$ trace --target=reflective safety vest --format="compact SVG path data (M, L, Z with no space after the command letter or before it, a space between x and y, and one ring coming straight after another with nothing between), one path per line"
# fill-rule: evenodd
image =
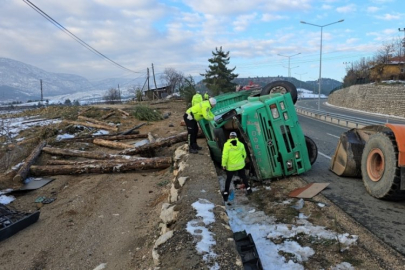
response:
M192 106L193 106L203 101L203 98L201 94L197 93L193 96L192 101Z
M236 138L230 138L232 139L228 139L224 146L222 153L222 167L226 167L226 170L231 171L236 171L241 169L245 167L245 163L246 153L245 146Z
M211 111L211 104L208 102L210 101L205 101L198 103L190 108L185 112L188 114L192 114L195 120L198 121L204 118L205 119L209 121L213 120L214 119L214 115Z

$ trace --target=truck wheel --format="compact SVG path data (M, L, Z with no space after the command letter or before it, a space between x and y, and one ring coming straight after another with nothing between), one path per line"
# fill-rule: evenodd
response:
M368 193L374 197L381 199L394 200L401 200L405 199L405 192L400 190L400 170L397 165L398 150L394 136L383 133L376 133L367 141L363 151L361 162L361 169L363 181L364 184Z
M305 137L306 147L307 147L309 159L310 159L310 163L312 166L315 162L317 158L318 152L317 147L314 141L310 138L306 136Z
M282 93L280 94L290 93L291 96L294 104L296 103L297 99L297 90L295 86L291 82L285 81L277 81L269 83L265 86L264 87L261 92L260 95L267 95L273 93Z

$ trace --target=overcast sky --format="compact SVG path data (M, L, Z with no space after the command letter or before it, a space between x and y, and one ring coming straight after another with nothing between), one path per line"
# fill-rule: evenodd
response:
M405 27L405 0L399 0L184 0L71 0L67 1L45 0L29 0L58 23L102 54L133 72L121 68L87 49L42 16L23 0L0 0L0 57L11 58L43 69L50 72L77 74L91 80L97 80L114 77L123 78L145 77L147 68L154 64L155 73L162 73L165 68L172 68L192 76L204 73L213 50L217 47L230 52L230 68L236 67L235 72L244 77L288 75L289 66L292 77L304 80L316 80L319 76L320 45L321 27L299 23L303 21L318 25L326 25L344 19L344 22L323 27L322 77L341 81L350 62L374 55L379 48L394 38L404 38L404 32L397 29Z

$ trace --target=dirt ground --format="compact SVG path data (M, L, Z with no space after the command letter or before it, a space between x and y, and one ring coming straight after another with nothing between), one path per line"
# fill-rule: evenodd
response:
M155 269L152 250L161 233L159 217L163 203L167 202L173 178L173 167L168 169L104 174L58 175L51 176L52 182L34 191L12 193L17 198L7 207L24 212L41 211L39 221L0 243L1 269ZM341 253L337 241L319 242L304 236L297 240L302 245L312 247L317 253L304 264L305 269L328 269L340 262L348 262L356 269L405 269L404 257L391 249L363 228L321 195L317 195L312 201L307 201L301 212L309 216L313 224L327 227L340 233L345 232L359 236L359 244ZM162 260L157 269L209 269L212 265L205 265L201 255L195 251L195 240L185 229L187 222L196 217L190 203L204 195L217 206L214 211L219 217L225 206L219 191L218 174L222 173L209 160L209 153L203 139L198 139L204 148L198 155L189 155L184 159L190 166L182 173L191 180L180 189L180 199L175 205L180 214L177 221L169 227L174 231L174 236L157 250ZM294 177L272 182L254 183L255 193L247 201L284 224L293 224L297 213L286 207L280 206L280 202L286 200L290 191L305 184L300 178ZM150 132L157 138L165 138L186 130L180 123L186 107L183 101L171 101L147 105L162 113L171 112L169 118L144 125L138 130L143 134ZM56 135L74 128L62 122L51 127L39 127L21 133L21 137L35 134L56 147L116 154L119 150L96 146L89 142L59 143L54 140ZM220 269L241 269L234 242L227 240L233 236L223 223L211 226L216 236L216 253L222 256L218 262ZM36 144L27 145L14 143L14 146L3 146L1 153L3 175L0 179L0 190L11 187L15 189L21 184L12 181L12 173L6 174L6 170L26 157ZM98 106L88 110L83 115L99 120L110 110L119 108L131 113L136 104ZM69 112L39 109L30 114L51 118L60 117L64 119L77 120L77 114L87 108L76 108ZM116 124L121 132L145 121L117 113L104 121ZM174 151L185 142L158 149L156 156L173 156ZM39 196L56 199L51 204L34 203ZM43 164L54 157L43 153L35 164ZM316 202L323 202L328 206L323 208L316 207ZM287 259L294 259L294 254L281 254ZM5 169L5 163L11 164ZM272 189L265 189L268 184Z

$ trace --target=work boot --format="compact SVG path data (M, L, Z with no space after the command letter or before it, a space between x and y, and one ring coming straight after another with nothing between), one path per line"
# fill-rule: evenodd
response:
M222 197L223 195L224 202L227 202L228 200L228 196L229 196L228 192L223 192Z
M252 194L252 191L251 187L248 187L246 193L247 197L248 196Z
M189 153L196 154L198 154L198 150L193 148L190 148L189 151Z
M197 150L202 150L202 147L201 147L196 144L195 145L194 143L193 148Z

